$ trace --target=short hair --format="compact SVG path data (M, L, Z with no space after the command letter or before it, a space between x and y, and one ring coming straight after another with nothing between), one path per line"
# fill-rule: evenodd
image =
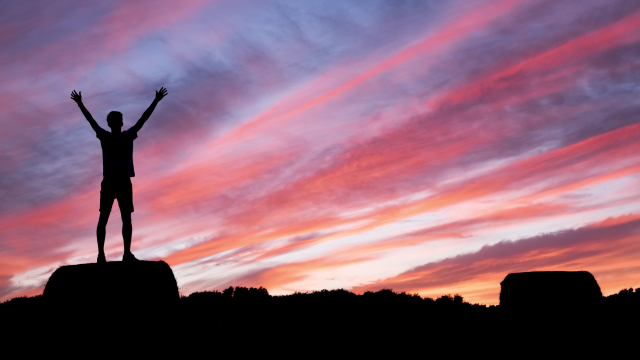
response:
M108 114L107 118L107 122L110 127L114 126L113 125L113 124L117 124L122 127L121 123L122 125L123 116L121 112L116 111L112 111Z

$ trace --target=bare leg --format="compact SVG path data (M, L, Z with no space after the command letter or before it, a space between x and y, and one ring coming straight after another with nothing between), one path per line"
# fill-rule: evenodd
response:
M132 230L131 213L128 209L123 211L121 208L121 217L123 225L122 228L122 233L124 244L124 252L125 254L130 252L132 235Z
M110 209L107 211L102 211L101 210L96 233L98 245L99 255L104 255L104 248L106 233L106 227L111 210Z

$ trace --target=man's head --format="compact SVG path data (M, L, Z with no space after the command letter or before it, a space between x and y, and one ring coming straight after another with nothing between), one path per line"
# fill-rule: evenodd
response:
M108 126L113 130L117 129L116 131L121 129L123 125L123 114L117 111L113 111L108 114L107 119Z

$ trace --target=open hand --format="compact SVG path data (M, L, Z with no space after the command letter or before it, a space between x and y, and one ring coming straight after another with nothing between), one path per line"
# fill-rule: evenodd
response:
M155 100L158 101L162 100L167 94L167 89L163 87L160 87L162 88L158 91L156 91Z
M80 104L82 102L81 93L77 93L74 89L71 94L71 99L75 101L76 103Z

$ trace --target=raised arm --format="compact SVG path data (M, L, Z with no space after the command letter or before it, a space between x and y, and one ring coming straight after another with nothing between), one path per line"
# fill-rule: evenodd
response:
M143 114L134 126L136 132L138 132L149 118L159 101L163 99L167 94L167 90L163 87L158 91L156 91L156 95L152 103L149 107Z
M93 118L92 116L83 104L81 96L81 92L77 93L74 89L71 94L71 99L75 101L81 110L83 114L87 120L90 124L94 131L98 132L99 127L97 123Z

